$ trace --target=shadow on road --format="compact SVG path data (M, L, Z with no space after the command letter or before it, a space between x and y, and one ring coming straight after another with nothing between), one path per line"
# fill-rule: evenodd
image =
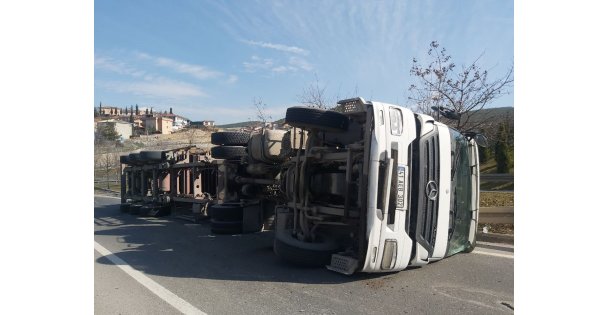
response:
M109 249L135 269L148 274L170 277L198 278L224 280L285 282L315 284L335 284L377 278L387 274L356 274L352 276L345 276L319 268L300 268L283 262L273 253L273 231L239 235L215 235L211 233L207 222L196 224L171 218L143 218L120 212L119 206L114 204L95 206L96 239L101 245L112 242L99 242L109 236L124 245L118 250ZM101 264L109 264L108 259L102 257L96 260Z

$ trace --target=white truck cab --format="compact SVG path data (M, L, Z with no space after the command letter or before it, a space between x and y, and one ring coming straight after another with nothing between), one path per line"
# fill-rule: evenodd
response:
M361 270L367 272L378 272L405 269L409 264L413 243L407 233L407 223L410 180L410 170L409 152L411 145L416 137L415 118L410 110L403 107L377 102L370 102L374 117L374 127L371 139L367 215L366 237L368 241L367 254Z
M361 98L339 101L336 109L328 111L313 108L295 107L287 109L286 122L295 128L291 132L303 134L300 143L291 143L293 153L283 165L281 173L282 191L288 200L277 207L276 216L275 252L282 258L297 264L314 265L325 264L329 269L347 274L357 271L368 272L386 272L402 270L411 265L419 266L474 247L478 213L479 193L477 144L473 138L465 136L427 115L415 114L405 107L378 102L368 102Z

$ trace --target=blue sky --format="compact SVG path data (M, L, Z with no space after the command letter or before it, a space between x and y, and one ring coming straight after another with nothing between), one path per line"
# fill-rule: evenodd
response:
M331 101L356 95L369 99L404 105L408 104L408 87L414 80L408 73L414 57L424 60L430 42L436 40L445 47L457 65L472 62L483 53L479 63L493 78L504 74L513 62L513 1L486 0L454 1L204 1L105 0L95 2L95 74L94 105L105 104L124 108L137 104L141 107L152 107L156 110L168 110L171 106L174 112L195 120L214 120L220 124L255 119L253 98L263 99L273 119L283 118L286 107L297 105L303 89L318 79L321 86L326 86L325 94ZM495 101L491 107L513 106L513 93Z

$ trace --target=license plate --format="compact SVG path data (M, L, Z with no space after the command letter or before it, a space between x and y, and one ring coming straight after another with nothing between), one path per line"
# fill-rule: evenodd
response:
M404 208L405 194L405 167L399 166L397 170L397 176L398 174L397 183L397 208Z

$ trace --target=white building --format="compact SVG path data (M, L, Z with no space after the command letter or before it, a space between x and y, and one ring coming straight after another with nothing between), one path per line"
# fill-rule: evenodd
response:
M133 132L133 124L131 123L120 120L114 119L108 119L110 120L105 120L97 122L97 129L104 125L110 125L120 136L120 141L123 141L130 138L132 136Z
M173 118L173 129L174 131L179 130L189 125L190 122L191 121L186 118L178 115L174 115Z

